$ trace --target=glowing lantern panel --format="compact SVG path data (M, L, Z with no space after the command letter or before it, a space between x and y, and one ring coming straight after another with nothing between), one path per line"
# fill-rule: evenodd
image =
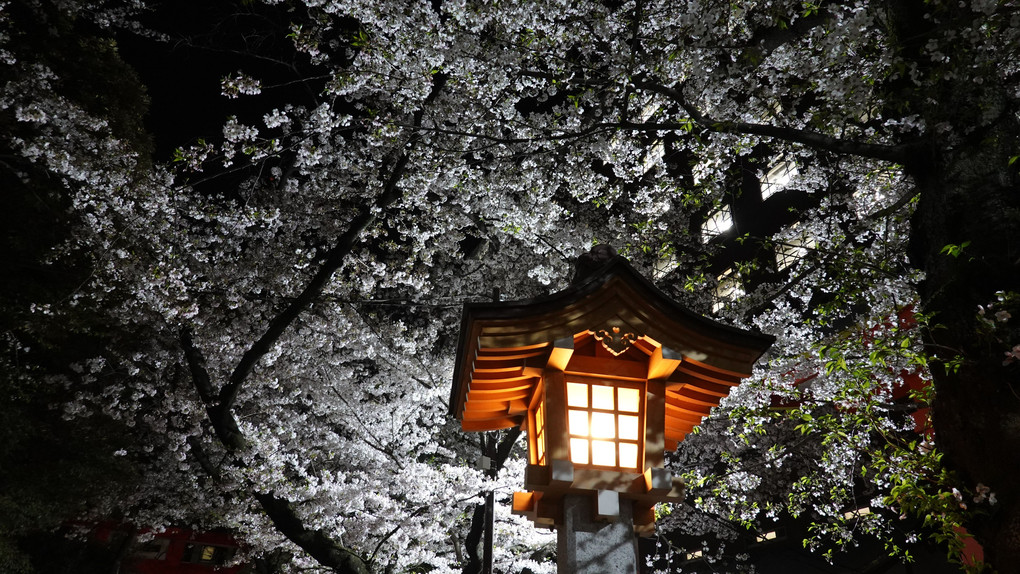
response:
M570 437L570 459L574 464L635 469L640 467L641 390L637 388L612 386L579 382L567 382L567 407L568 433Z
M534 431L534 436L535 446L533 450L532 461L533 464L546 465L545 438L545 404L539 404L535 412L535 418L533 427Z

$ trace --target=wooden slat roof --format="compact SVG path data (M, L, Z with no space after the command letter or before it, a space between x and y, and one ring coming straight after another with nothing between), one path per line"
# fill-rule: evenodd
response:
M667 383L667 440L680 440L731 388L751 373L752 365L774 341L773 337L734 328L690 312L665 295L641 275L623 257L616 257L583 280L555 294L530 300L465 304L450 400L450 413L461 418L470 402L472 414L464 418L464 430L492 430L521 424L523 413L515 412L513 402L528 394L525 388L533 388L557 340L584 336L586 332L615 327L640 337L634 346L646 353L661 345L681 354L684 358Z

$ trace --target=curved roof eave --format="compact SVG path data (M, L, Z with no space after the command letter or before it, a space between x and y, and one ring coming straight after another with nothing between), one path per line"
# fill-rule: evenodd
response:
M752 365L774 343L774 337L739 329L691 312L674 301L634 269L625 258L617 256L582 280L557 293L519 301L466 303L464 307L450 405L452 411L459 399L466 369L484 340L486 347L515 347L563 338L582 330L622 323L624 327L633 327L665 346L709 364L732 371L749 373Z

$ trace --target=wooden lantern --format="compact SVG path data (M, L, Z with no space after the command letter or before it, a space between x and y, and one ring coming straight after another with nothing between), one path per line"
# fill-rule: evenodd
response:
M450 405L465 431L487 431L519 426L527 432L529 464L525 475L525 492L514 493L514 511L548 527L561 524L563 494L591 493L598 517L611 520L619 514L620 497L634 502L634 529L645 535L654 530L654 503L681 500L684 486L664 468L664 450L672 450L733 387L750 374L753 364L772 343L774 338L723 325L682 308L635 271L625 259L618 256L577 284L550 296L522 302L469 303L465 305Z

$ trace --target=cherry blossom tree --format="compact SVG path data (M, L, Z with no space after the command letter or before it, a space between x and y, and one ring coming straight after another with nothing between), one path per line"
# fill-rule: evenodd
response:
M567 285L575 258L596 243L612 243L685 305L779 338L759 374L726 402L720 418L686 440L674 463L687 474L694 511L757 529L777 517L804 514L817 524L811 546L852 544L856 536L894 534L897 516L916 516L940 543L958 543L956 526L967 525L1001 573L1020 565L1016 351L1018 199L1016 180L1019 10L1009 2L718 2L713 0L605 2L266 2L238 8L261 19L260 34L288 41L290 79L281 80L268 66L223 70L221 94L238 105L216 136L181 144L170 165L146 162L146 151L114 129L109 113L72 98L53 65L27 49L16 16L46 9L109 34L166 34L140 3L19 3L3 15L2 59L8 81L0 97L10 153L60 184L73 231L51 258L88 261L90 275L66 297L33 305L37 323L101 309L108 344L62 376L74 398L61 405L67 417L108 417L133 428L132 447L122 453L143 468L144 489L116 503L138 523L158 527L178 523L234 528L260 554L283 548L298 566L316 564L339 572L458 571L478 553L464 542L473 520L466 514L487 490L503 497L517 485L521 464L507 440L484 443L499 459L489 474L473 469L478 439L462 436L445 414L458 307L465 300L532 297ZM934 445L915 432L896 398L905 374L932 380L905 410L932 407ZM515 541L500 527L498 559L505 569L550 570L532 557L542 539ZM844 512L864 503L877 509L866 518ZM275 43L265 59L284 61ZM290 98L295 81L307 90Z

